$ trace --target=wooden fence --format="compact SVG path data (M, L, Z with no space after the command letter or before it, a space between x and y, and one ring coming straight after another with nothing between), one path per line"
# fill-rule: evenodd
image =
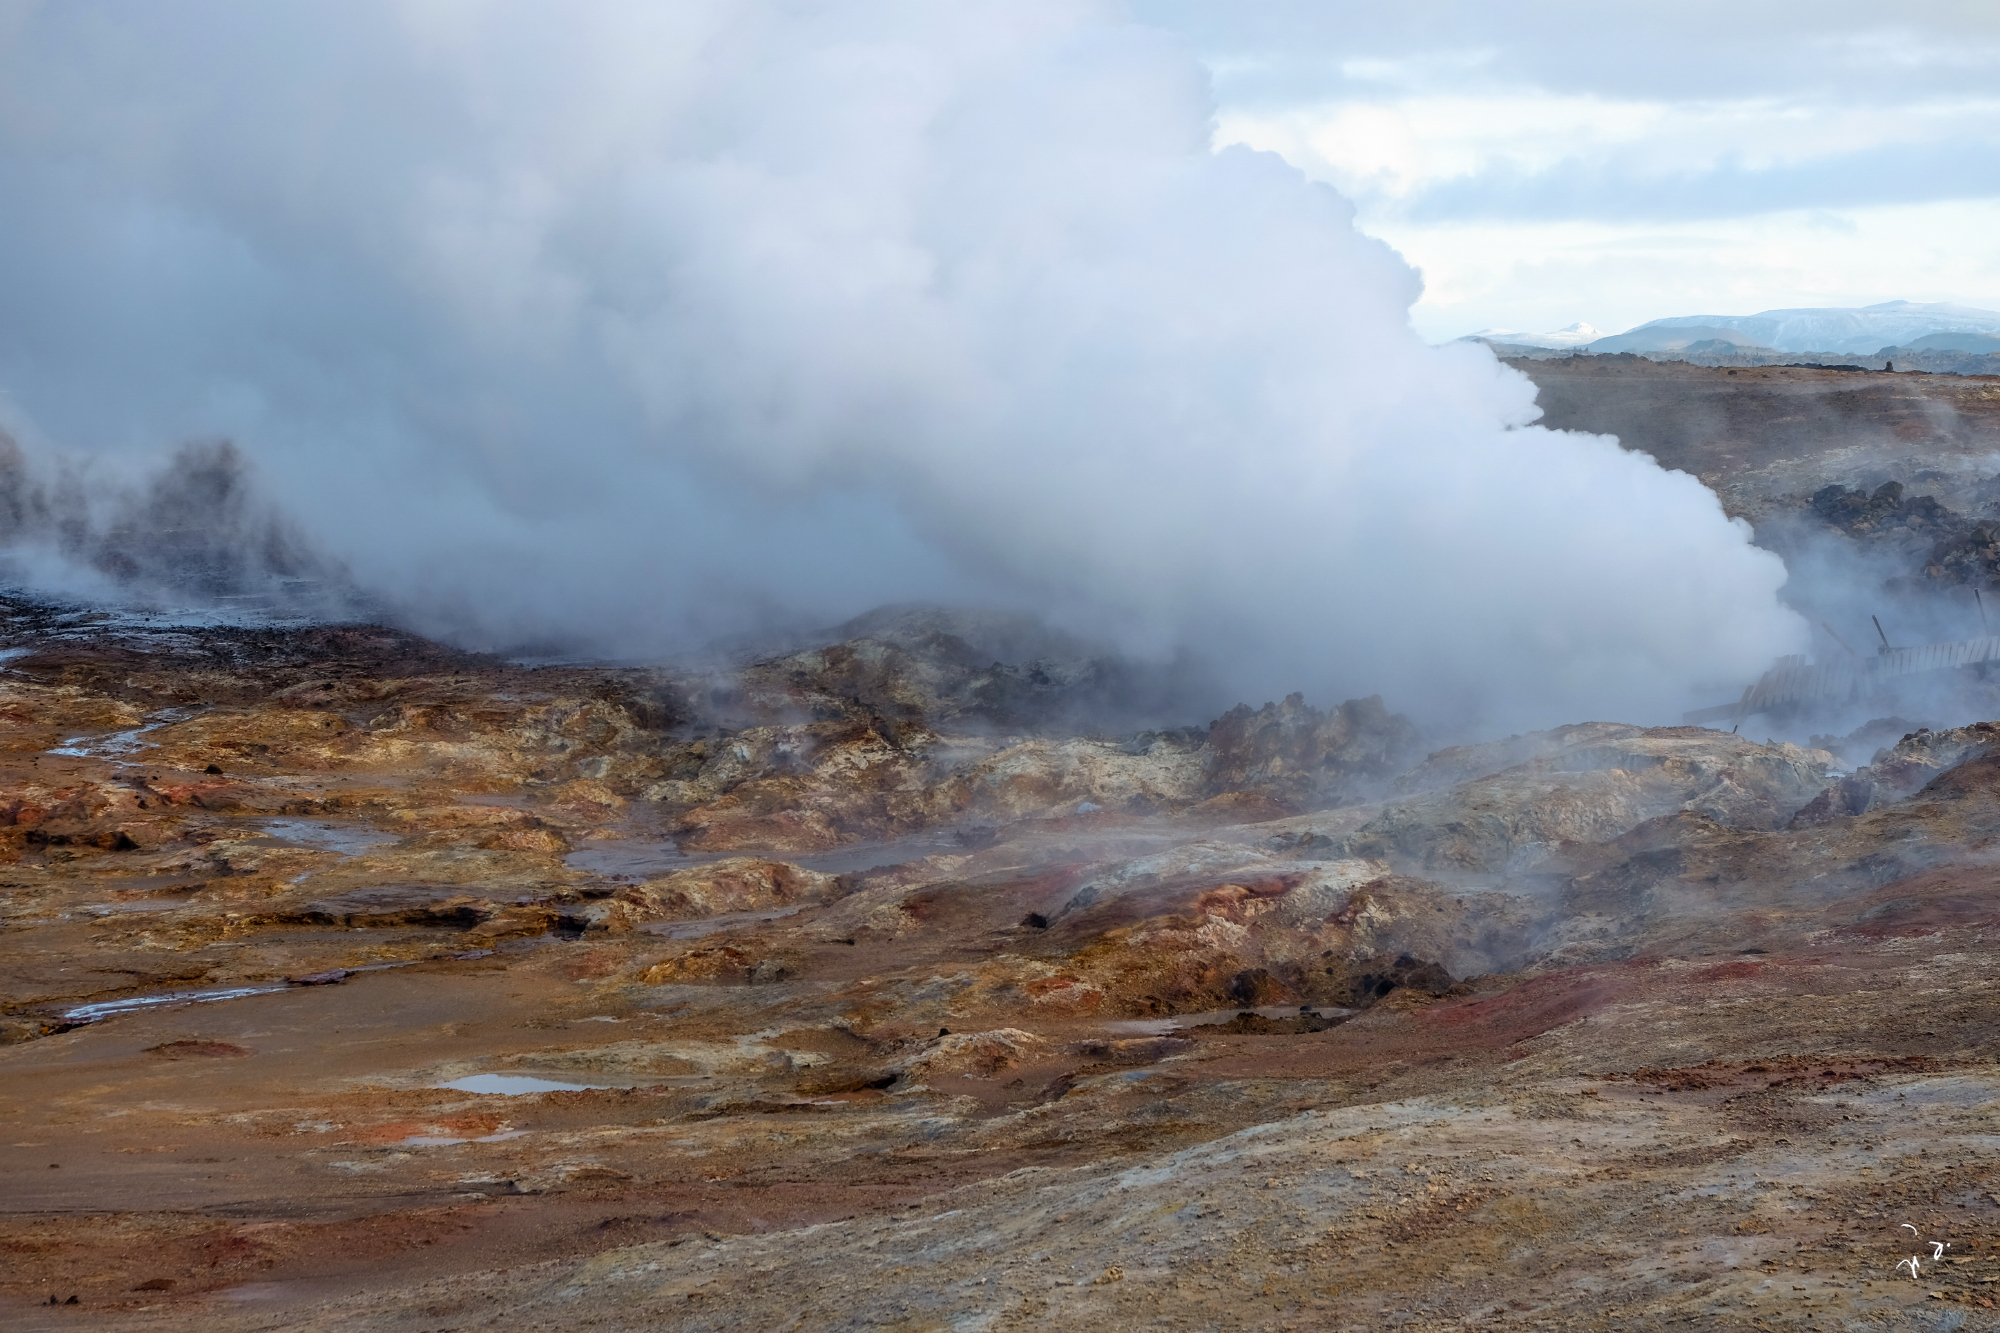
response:
M1984 662L2000 660L2000 635L1886 650L1870 660L1856 657L1813 665L1802 656L1783 657L1735 702L1685 713L1685 721L1694 725L1730 719L1734 726L1753 715L1789 704L1865 698L1891 678L1962 668Z

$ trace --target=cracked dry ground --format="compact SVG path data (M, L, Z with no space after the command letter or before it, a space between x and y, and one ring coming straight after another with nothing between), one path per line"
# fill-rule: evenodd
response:
M57 634L17 606L0 707L5 722L4 1211L0 1294L9 1327L975 1329L1080 1324L1112 1328L1975 1328L2000 1326L2000 1065L1995 1064L2000 918L1987 851L2000 827L2000 729L1916 734L1837 781L1826 754L1695 729L1587 724L1424 756L1376 704L1236 710L1206 731L1081 738L1041 727L1075 677L988 668L949 634L885 635L716 674L512 668L381 630ZM574 1087L520 1096L443 1086L476 1075L532 1075ZM116 1002L233 990L235 998L118 1010Z

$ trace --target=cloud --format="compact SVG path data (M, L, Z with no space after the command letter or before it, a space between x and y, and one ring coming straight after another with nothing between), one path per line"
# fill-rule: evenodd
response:
M2000 154L1968 153L1964 144L1940 143L1912 147L1900 144L1823 155L1804 162L1751 167L1728 159L1704 170L1666 174L1648 172L1619 161L1568 161L1538 172L1503 168L1440 183L1405 198L1397 211L1415 223L1465 219L1580 220L1632 222L1699 221L1804 209L1819 210L1886 204L1913 205L2000 197Z
M1335 9L1285 0L1231 7L1139 0L1138 14L1187 34L1217 75L1218 139L1275 151L1355 200L1362 230L1387 239L1426 273L1427 291L1414 316L1431 336L1450 337L1484 326L1555 327L1580 319L1612 329L1687 310L1936 299L2000 306L2000 276L1979 236L2000 212L1999 10L1976 3L1894 11L1863 3L1666 6L1484 5L1438 0L1415 6ZM1824 214L1846 215L1846 244L1828 246ZM1676 255L1704 249L1699 266Z
M1255 5L1221 6L1198 0L1135 0L1132 11L1142 19L1187 35L1218 69L1220 95L1230 106L1265 107L1379 91L1386 83L1435 94L1532 88L1612 100L1680 102L1771 98L1802 104L1891 106L1945 97L1989 97L2000 65L2000 12L1978 1L1892 9L1867 0L1774 0L1753 6L1713 0L1669 6L1578 6L1566 0L1531 0L1502 7L1473 0L1432 0L1403 6L1330 6L1310 0L1267 0Z
M1355 230L1351 205L1273 154L1211 148L1210 77L1181 40L1086 2L594 5L360 1L322 8L117 3L29 8L0 51L0 243L0 381L44 438L69 449L131 454L195 436L233 438L304 533L418 625L476 643L535 637L641 654L770 617L837 618L879 601L928 596L1030 607L1143 652L1205 652L1253 700L1301 687L1324 699L1379 690L1435 719L1513 726L1593 716L1664 718L1795 646L1800 626L1774 599L1784 573L1696 482L1601 440L1536 429L1531 386L1474 347L1429 349L1408 328L1418 276L1387 247Z

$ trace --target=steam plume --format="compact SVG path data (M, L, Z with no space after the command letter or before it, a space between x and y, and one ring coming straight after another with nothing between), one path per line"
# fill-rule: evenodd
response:
M39 429L68 445L123 451L197 433L238 439L319 546L424 628L491 643L534 634L642 653L782 614L834 620L878 602L942 597L1032 608L1141 652L1204 651L1249 695L1388 693L1396 706L1492 725L1668 715L1803 644L1800 623L1773 596L1785 573L1699 484L1599 439L1536 429L1531 386L1477 347L1428 349L1407 328L1418 276L1386 247L1355 232L1349 205L1272 155L1211 150L1206 75L1176 40L1087 1L543 5L357 0L321 8L122 4L27 7L0 33L0 191L26 203L0 223L0 382Z

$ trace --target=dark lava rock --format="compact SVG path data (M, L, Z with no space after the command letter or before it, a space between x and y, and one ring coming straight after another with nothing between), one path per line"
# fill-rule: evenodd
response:
M1455 979L1439 964L1404 954L1392 961L1379 957L1357 965L1352 977L1350 1003L1351 1007L1366 1007L1397 989L1415 990L1441 997L1456 984Z
M308 903L288 917L300 924L345 926L352 928L413 926L470 927L485 922L496 914L492 904L466 894L458 886L400 885L356 890Z
M1829 526L1857 540L1887 542L1921 558L1921 576L1911 586L1925 583L1979 587L2000 587L2000 520L1974 521L1945 507L1931 495L1905 499L1903 484L1889 480L1871 492L1834 485L1823 487L1809 498L1812 511ZM1903 580L1895 580L1891 586L1903 587Z
M1856 537L1899 529L1938 535L1957 529L1965 520L1930 496L1921 496L1905 501L1903 484L1892 480L1870 492L1830 484L1811 495L1811 509L1830 525Z
M1987 520L1976 523L1937 542L1926 559L1923 572L1928 578L1947 583L1986 587L2000 586L2000 522Z
M88 823L52 822L29 830L24 839L30 847L66 846L71 847L92 847L109 851L130 851L139 849L139 844L122 829L97 827Z
M1260 1007L1284 1003L1297 998L1293 991L1264 968L1259 967L1238 973L1230 980L1229 995L1233 1003L1251 1007Z

